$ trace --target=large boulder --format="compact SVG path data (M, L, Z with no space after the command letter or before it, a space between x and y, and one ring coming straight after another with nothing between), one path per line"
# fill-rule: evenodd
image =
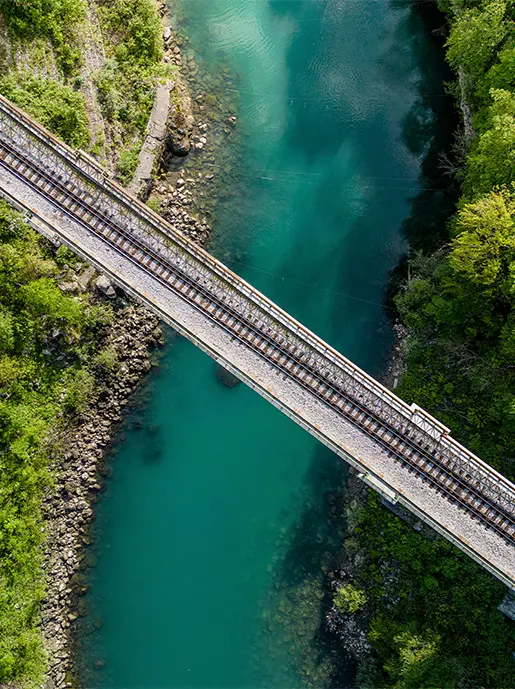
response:
M187 156L191 149L191 141L187 135L181 135L176 131L174 132L170 132L166 140L166 146L168 151L174 155L179 157L183 157Z
M116 291L113 285L109 279L106 276L102 275L97 278L95 284L97 289L103 294L109 298L112 299L116 297Z

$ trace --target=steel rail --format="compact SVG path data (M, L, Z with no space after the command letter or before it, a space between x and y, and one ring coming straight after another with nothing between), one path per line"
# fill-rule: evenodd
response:
M83 199L73 194L65 185L60 185L64 188L59 190L60 193L68 197L74 197L74 203L81 206L84 212L86 212L92 215L91 206L85 204ZM27 164L42 177L46 177L46 183L58 189L59 185L54 178L45 173L36 165L30 161L26 160L22 162L27 168ZM285 371L298 382L301 380L304 387L309 390L312 395L315 391L316 396L327 404L328 400L324 397L319 395L318 392L319 385L314 389L312 385L306 386L303 380L300 376L291 376L291 372L287 367L281 366L281 370ZM386 428L386 425L380 417L375 417L368 412L368 410L359 405L360 410L363 415L373 419L373 421L386 429L390 433L395 434L396 430L394 427ZM388 451L406 462L405 456L401 455L397 452L392 452L392 449L389 443L386 443L376 435L381 429L375 429L375 434L368 432L369 435L382 443ZM457 500L457 496L452 491L448 490L448 486L443 486L430 475L431 479L431 483L443 491L447 487L447 494L452 497L452 499ZM111 225L119 236L121 228L117 225L114 225L110 219L106 219L104 214L102 212L102 221L106 225ZM337 403L334 406L337 411L356 424L356 420L348 413L341 409ZM484 496L475 491L477 496L477 499L491 509L491 507L485 500ZM355 399L345 394L344 398L348 400L348 403L355 407L358 405ZM292 356L290 351L283 349L280 352L280 356L286 355L291 361ZM141 246L137 249L143 252L150 252L148 247L142 243L138 242ZM134 245L134 238L123 232L124 237L123 238L125 241L130 240ZM480 514L483 520L487 521L489 517L479 510L476 510L477 514ZM295 357L296 361L294 365L295 367L297 361L305 370L307 365L303 362L299 361L298 357ZM457 479L460 484L470 493L470 487L465 484L459 479ZM233 317L241 321L241 315L232 310ZM213 296L211 293L204 291L207 299L213 301ZM310 372L316 377L320 377L318 373L315 369L310 368ZM334 392L338 395L342 396L341 390L332 386ZM272 346L277 349L278 346L276 342L267 338ZM427 473L424 466L424 471L419 473L427 480L428 478ZM404 438L400 437L399 440L404 446L408 446ZM218 302L221 308L226 310L228 309L227 305ZM164 264L166 271L174 268L168 264ZM259 348L252 347L261 355L263 355L263 351ZM157 256L153 260L163 263L162 258ZM190 283L194 289L198 289L197 283L190 282ZM262 339L263 337L263 332L255 330ZM441 468L449 475L448 467L443 467ZM420 467L413 463L412 464L413 468L416 468L420 471ZM361 428L366 430L366 426L361 425L358 423L357 425ZM464 505L466 504L470 511L471 506L467 503L460 502ZM74 185L73 184L79 193L84 193ZM145 262L140 261L144 266L149 266ZM432 459L430 464L434 465L434 459ZM17 157L20 159L24 156L18 155ZM249 326L248 322L243 326L247 327ZM112 244L117 248L119 248L116 244ZM496 510L499 506L495 505ZM82 216L74 216L79 218ZM327 386L327 382L323 382Z
M268 352L261 349L241 336L241 331L236 331L237 339L266 359L273 365L301 385L325 404L332 407L341 415L379 443L391 454L414 469L424 478L453 501L458 503L490 527L498 531L505 539L509 535L495 523L490 516L459 498L454 491L449 489L449 485L443 485L432 475L398 451L400 447L394 448L377 434L383 430L397 438L403 447L411 447L421 459L429 462L431 466L441 471L469 495L473 493L484 506L497 512L504 519L511 519L510 515L505 513L502 507L485 500L485 496L466 484L445 466L436 466L434 457L420 452L420 448L406 441L404 437L399 435L394 427L389 426L383 419L372 414L358 402L327 379L321 376L319 371L304 362L259 330L254 325L212 294L192 281L190 277L180 271L182 283L187 281L191 288L225 313L231 312L231 317L239 321L244 328L249 329L268 346L277 351L280 359L284 357L296 366L300 366L312 379L308 384L298 375L293 374L284 364L268 356ZM178 273L177 267L170 264L140 240L128 234L101 211L93 210L84 200L24 156L14 149L8 152L19 160L24 166L29 167L62 195L69 198L87 214L101 216L98 220L115 232L122 241L128 241L132 245L136 244L140 252L150 254L150 260L159 263L165 271ZM335 394L339 400L345 400L353 409L358 409L363 416L379 426L372 434L362 420L355 419L351 412L347 412L332 400L326 399L330 389L332 398ZM220 325L234 337L236 330L227 328L225 323L208 312L209 317ZM155 277L156 273L148 270L148 263L141 260L135 262ZM69 215L69 209L58 200L60 210L64 208ZM169 288L169 281L157 276L159 280ZM55 199L43 190L44 194L55 204ZM119 252L120 248L115 242L109 241ZM82 219L80 215L71 212L72 217ZM105 239L107 238L94 228L95 233ZM324 386L327 388L321 396L319 389ZM122 253L126 258L129 254L122 249ZM84 192L73 185L80 194ZM317 380L317 386L312 385L313 380ZM41 194L40 187L33 185ZM201 311L206 315L206 308ZM24 181L28 180L22 175ZM88 229L92 226L87 224Z
M100 190L98 196L103 193L132 212L135 218L148 224L161 235L170 238L176 245L190 256L192 261L209 268L215 276L226 285L235 289L236 293L249 299L254 306L264 309L267 317L272 316L275 322L300 339L302 348L307 345L315 352L323 355L330 364L336 365L337 375L346 374L353 382L353 386L359 386L372 398L365 403L379 404L381 412L385 411L390 415L398 415L395 420L403 430L408 424L420 436L429 437L434 450L446 456L446 461L458 464L468 464L467 473L474 472L479 475L473 479L482 483L510 508L515 502L515 491L513 485L504 477L453 439L441 434L443 428L440 423L421 409L414 410L355 365L312 333L206 252L179 234L152 211L135 200L120 186L105 178L105 173L97 162L85 154L75 152L57 139L6 100L0 97L0 108L18 127L22 126L52 155L58 157L73 174L77 174ZM414 414L423 419L423 426L412 419ZM428 428L441 433L436 439ZM381 417L381 422L392 424ZM305 356L310 356L310 352L303 351Z

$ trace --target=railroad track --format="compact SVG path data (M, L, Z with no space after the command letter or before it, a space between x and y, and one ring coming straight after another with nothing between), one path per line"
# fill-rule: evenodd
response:
M246 315L239 313L229 304L143 241L112 220L89 192L68 181L62 180L57 173L44 168L6 141L0 141L0 164L10 171L61 210L174 292L209 318L229 334L232 338L255 352L285 376L293 380L315 397L382 446L395 460L403 464L409 472L416 473L433 488L511 544L515 544L515 515L479 489L465 471L457 471L442 454L436 452L407 425L400 430L369 410L355 397L343 389L327 374L317 369L305 359L305 355L283 336Z

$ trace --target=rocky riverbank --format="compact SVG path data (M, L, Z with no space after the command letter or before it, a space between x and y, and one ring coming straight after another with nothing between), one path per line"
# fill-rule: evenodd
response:
M363 554L353 549L352 544L353 531L360 511L366 503L369 488L358 478L357 473L353 468L349 468L348 478L344 493L341 499L343 504L345 519L345 529L340 557L340 569L328 573L328 585L332 592L333 601L339 588L359 579L360 567L363 561ZM338 638L346 654L360 662L367 658L372 650L367 638L368 628L368 618L366 610L361 610L354 612L345 612L339 609L334 602L325 618L325 625L327 630Z
M359 520L360 512L365 509L370 489L358 476L358 472L350 466L344 493L340 496L343 506L345 528L339 560L340 569L329 572L327 584L331 591L332 605L325 617L325 629L339 640L345 653L356 661L360 667L366 668L373 648L368 640L371 611L366 604L357 611L343 611L334 602L339 589L348 585L360 585L362 570L367 555L356 547L354 532ZM393 323L394 342L391 348L387 367L381 381L388 389L395 390L405 369L405 360L404 356L407 334L406 328L398 321ZM425 527L407 511L397 514L419 531ZM385 589L394 581L384 581Z
M163 154L154 185L147 194L149 204L193 240L204 244L209 241L212 223L217 219L215 206L227 200L227 190L234 187L239 168L234 140L241 135L235 111L237 85L230 70L214 75L202 64L188 48L189 39L184 33L174 28L173 23L181 24L183 17L171 16L166 4L158 0L158 7L163 23L164 61L174 66L167 131ZM174 15L181 11L180 6L173 6Z
M158 318L146 309L127 298L101 276L96 277L92 268L61 285L65 291L72 292L91 288L95 291L94 299L109 301L114 311L114 320L101 346L109 351L115 364L112 371L103 373L97 377L97 394L87 410L76 421L74 426L61 429L51 443L57 448L53 454L55 483L47 492L43 509L48 537L44 553L47 593L42 609L42 631L49 660L45 689L70 688L79 684L74 652L78 634L85 633L86 612L82 597L87 591L85 572L94 565L94 560L86 549L91 542L90 525L94 517L93 505L99 498L106 472L104 457L123 420L123 414L133 393L151 368L154 361L152 351L164 341ZM171 103L164 161L158 157L152 167L161 169L160 178L153 188L151 205L173 223L178 230L198 243L204 243L209 239L210 229L206 219L190 212L195 198L193 189L203 183L211 183L215 175L198 173L193 177L181 170L185 153L200 152L207 142L205 134L209 124L200 121L196 128L192 102L185 76L179 76L171 86ZM163 20L164 61L182 65L180 49L170 29L166 6L158 1L158 8ZM187 132L189 150L177 153L174 143L178 129Z
M44 502L44 513L48 537L46 541L45 564L47 583L47 595L42 608L42 629L49 658L49 668L46 689L76 686L73 674L73 630L82 613L80 596L86 592L82 574L92 563L84 550L90 542L89 525L94 517L93 505L102 486L104 474L103 463L104 454L122 420L122 415L132 393L152 366L151 350L162 343L162 334L158 318L144 308L125 299L122 294L111 299L115 312L115 319L105 342L117 363L112 372L99 376L97 382L98 396L72 428L66 428L54 442L59 449L54 458L55 485L48 492ZM115 289L100 279L101 292L113 294Z

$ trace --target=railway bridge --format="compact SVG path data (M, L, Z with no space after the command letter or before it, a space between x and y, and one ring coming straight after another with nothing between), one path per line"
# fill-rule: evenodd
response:
M214 258L113 181L91 156L69 148L4 98L0 97L0 194L25 215L26 221L56 244L65 244L150 309L358 470L360 477L388 502L406 507L511 588L515 590L515 485L450 437L449 430L417 405L409 406Z

